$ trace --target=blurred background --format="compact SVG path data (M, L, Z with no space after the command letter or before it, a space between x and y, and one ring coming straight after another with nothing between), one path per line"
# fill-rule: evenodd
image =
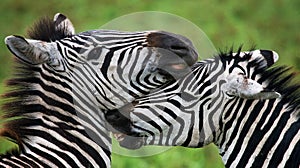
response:
M246 1L214 0L191 1L173 0L146 0L142 1L136 0L128 0L124 1L118 0L63 0L40 1L20 0L1 0L0 9L0 84L0 94L5 91L4 81L11 76L13 71L12 64L12 56L7 49L4 43L4 38L9 35L15 34L24 36L28 27L41 16L47 15L52 17L55 13L60 12L68 16L72 21L77 32L95 29L117 17L135 12L146 11L161 11L171 13L180 16L189 20L195 24L204 31L217 49L224 49L233 46L237 47L243 43L244 49L248 49L253 46L264 49L272 49L279 53L280 58L277 65L284 65L293 66L297 72L300 70L300 0L251 0ZM216 148L212 145L209 146L202 149L191 149L175 147L160 154L148 157L127 157L113 153L112 162L112 168L139 167L144 167L155 168L160 167L187 168L214 168L223 167ZM12 144L0 137L0 153L4 153L9 148L13 146Z

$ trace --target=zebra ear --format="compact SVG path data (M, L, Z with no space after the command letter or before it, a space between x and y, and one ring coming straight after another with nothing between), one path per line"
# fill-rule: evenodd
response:
M50 56L49 52L44 48L47 48L47 43L44 42L45 43L41 44L42 42L37 40L27 40L24 38L20 36L9 36L5 38L5 42L9 50L16 56L21 60L29 64L35 65L39 64L44 63L50 60Z
M257 82L253 80L248 78L242 74L239 74L235 75L231 74L227 79L227 83L223 84L222 86L222 90L229 96L235 96L240 97L246 99L272 99L277 98L281 96L278 92L266 90L262 85Z
M64 15L60 13L56 13L58 14L55 14L54 18L54 22L56 31L61 30L63 30L65 35L70 36L75 34L75 29L71 21Z
M268 50L256 50L251 52L252 55L250 60L260 59L263 60L263 64L264 63L266 67L271 67L274 63L278 61L279 57L278 53L274 52L276 51Z

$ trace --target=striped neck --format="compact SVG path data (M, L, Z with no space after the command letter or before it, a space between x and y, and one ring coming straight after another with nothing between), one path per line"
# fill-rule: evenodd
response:
M282 93L281 97L276 99L262 100L249 100L238 98L227 101L220 122L220 133L215 142L219 149L223 160L226 167L295 167L299 167L300 163L298 158L300 147L300 138L299 125L300 121L299 116L300 112L298 95L299 97L299 84L292 86L289 82L293 75L286 74L287 69L283 69L281 66L261 73L259 80L267 82L268 87Z
M18 163L22 166L27 165L39 167L74 167L75 164L79 167L110 167L111 141L108 131L105 126L103 115L95 105L83 101L82 97L79 97L70 84L72 81L70 77L66 75L56 74L43 66L28 66L24 65L19 70L19 77L13 79L8 82L9 86L19 89L6 94L6 98L13 100L5 104L4 107L8 112L6 118L17 117L18 119L7 122L1 131L1 135L9 137L17 141L21 153L13 156L5 156L1 159L0 164L14 165Z
M157 91L137 100L130 108L123 108L119 111L124 114L130 113L131 122L133 129L125 129L123 125L113 125L117 127L121 127L120 131L129 136L120 136L120 145L130 148L138 148L144 145L183 146L188 147L201 147L214 142L219 148L226 167L299 167L300 135L299 129L300 117L300 84L290 82L296 75L289 72L287 67L278 67L270 68L279 57L275 52L264 50L256 50L252 52L224 55L196 63L192 73L174 83L164 87ZM130 135L134 136L138 135L138 138L134 139ZM282 97L277 97L277 91Z

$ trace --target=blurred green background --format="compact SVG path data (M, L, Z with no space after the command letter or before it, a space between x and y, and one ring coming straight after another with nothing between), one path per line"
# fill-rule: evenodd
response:
M280 56L280 61L276 64L293 66L300 71L300 0L252 0L245 1L213 0L192 1L172 0L143 0L145 1L133 0L122 1L120 0L101 0L97 1L87 0L51 0L47 1L19 0L2 0L0 6L0 69L0 93L4 92L5 88L3 83L5 79L9 78L12 73L12 56L6 48L3 41L5 37L12 34L25 35L27 29L36 20L41 16L48 15L52 17L55 13L60 12L65 14L72 20L77 32L98 28L102 25L117 17L134 12L145 11L160 11L167 12L181 16L189 20L201 28L211 40L217 49L223 49L233 45L237 47L243 43L246 49L251 48L254 44L256 48L271 49L277 51ZM211 145L202 149L191 149L176 147L155 156L138 158L121 156L113 153L112 162L112 167L116 168L129 167L165 167L182 168L186 167L209 168L223 167L215 146ZM12 145L2 138L0 141L0 152L2 153Z

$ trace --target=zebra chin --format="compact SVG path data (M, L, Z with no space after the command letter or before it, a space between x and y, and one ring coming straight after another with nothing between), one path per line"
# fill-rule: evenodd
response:
M141 148L143 145L144 147L145 137L134 136L132 135L128 135L121 133L114 133L113 135L119 143L120 146L125 148L134 150L137 149Z
M119 109L116 109L108 111L105 115L106 120L108 129L110 130L117 141L118 141L120 146L129 149L137 149L141 148L144 144L146 137L141 134L142 131L138 129L133 127L133 124L130 119L128 111L129 111L133 108L136 103L137 102L133 102L126 105Z

